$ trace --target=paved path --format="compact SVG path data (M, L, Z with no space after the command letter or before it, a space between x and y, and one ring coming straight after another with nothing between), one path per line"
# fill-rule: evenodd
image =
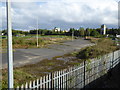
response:
M51 59L52 57L59 56L75 51L87 46L92 45L94 45L89 42L89 41L81 39L77 39L73 41L67 41L60 44L57 44L49 45L48 48L44 48L28 49L16 49L16 51L14 53L14 67L16 67L27 64L31 64L39 62L40 60L47 59ZM7 67L7 57L6 53L3 53L2 56L2 67L5 68Z

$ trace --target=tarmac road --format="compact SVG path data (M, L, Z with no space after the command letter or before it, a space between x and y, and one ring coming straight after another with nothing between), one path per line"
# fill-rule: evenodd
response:
M91 45L93 45L93 44L86 40L82 39L76 39L73 41L67 41L63 42L60 44L53 44L48 46L48 48L44 48L28 49L16 49L14 53L14 67L17 67L28 64L33 64L38 62L44 59L51 59L53 57L57 56L61 56L68 53L79 50L84 47ZM7 66L7 55L8 54L4 53L2 55L2 66L0 66L0 70L2 68L6 68Z

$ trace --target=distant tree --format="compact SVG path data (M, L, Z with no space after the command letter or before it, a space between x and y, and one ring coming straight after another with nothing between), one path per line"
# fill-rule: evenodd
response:
M2 33L4 33L4 35L7 35L7 30L2 30Z
M84 28L81 27L79 30L80 30L80 36L82 36L82 38L85 34L85 32Z
M29 32L25 31L24 33L25 35L29 35Z
M98 29L94 29L99 32L100 35L101 31L101 28L96 28Z
M100 35L98 31L94 30L91 32L91 36L96 36Z
M90 36L90 30L91 29L87 28L85 34L86 36Z
M12 35L15 36L22 33L20 33L20 32L16 30L12 30Z
M115 29L111 28L113 29L107 29L107 34L114 35L114 36L117 35L115 34L120 35L120 29Z
M30 30L30 34L37 34L37 30Z
M78 36L76 37L80 36L80 31L79 30L75 30L74 32L74 36Z
M72 34L75 30L74 28L70 28L69 33L70 37Z

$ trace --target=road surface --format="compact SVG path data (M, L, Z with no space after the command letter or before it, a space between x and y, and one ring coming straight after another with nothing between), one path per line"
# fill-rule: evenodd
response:
M93 44L86 40L80 39L76 39L73 41L66 41L62 43L58 44L54 44L50 45L46 48L26 49L16 49L14 53L14 67L17 67L28 64L33 64L38 62L44 59L51 59L53 57L57 56L61 56L68 53L79 50L80 49L87 46L92 45L93 45ZM6 68L7 66L7 55L8 54L4 53L2 55L2 66L0 66L0 68Z

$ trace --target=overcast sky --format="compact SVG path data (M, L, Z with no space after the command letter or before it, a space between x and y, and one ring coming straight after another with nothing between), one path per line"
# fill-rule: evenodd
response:
M99 28L101 24L106 24L108 28L117 28L118 26L118 0L78 0L50 0L44 0L44 3L43 0L27 0L27 2L25 2L21 0L22 2L12 2L12 9L11 7L12 15L12 25L13 29L26 30L34 29L36 28L36 24L37 18L39 23L39 28L48 29L52 29L55 27L59 27L62 29L75 28L77 29L82 26L82 27L87 28L87 27L92 28ZM2 15L0 15L0 19L2 19L2 28L0 26L0 29L4 29L6 28L6 6L4 2L1 4L0 5L0 9L2 13ZM16 0L19 1L21 1L20 0ZM33 2L30 2L31 1Z

